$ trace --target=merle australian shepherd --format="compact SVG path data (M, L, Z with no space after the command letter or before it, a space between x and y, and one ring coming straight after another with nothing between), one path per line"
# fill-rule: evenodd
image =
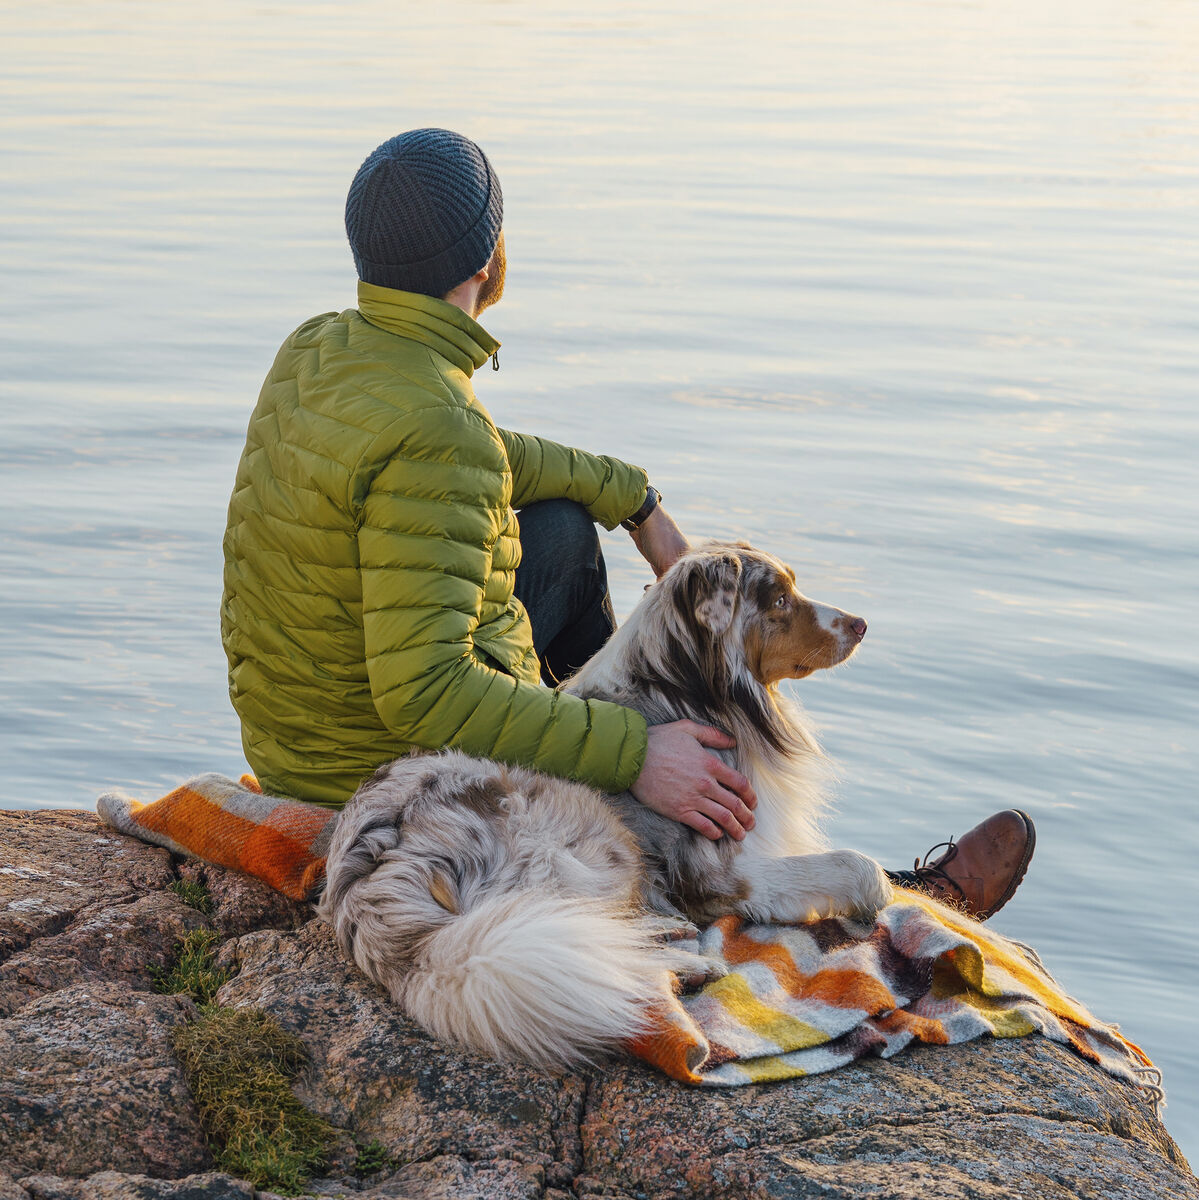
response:
M796 922L827 915L871 915L889 900L890 884L877 862L853 851L829 851L819 831L826 763L797 706L778 690L778 682L835 666L851 656L866 632L864 620L800 595L789 567L744 543L709 543L684 555L647 593L615 636L564 688L575 695L618 702L642 713L650 725L686 719L723 728L737 740L734 750L716 752L750 780L758 799L754 829L741 843L727 836L714 841L647 808L630 794L604 795L586 786L450 751L406 757L380 768L346 806L331 844L321 911L348 957L429 1032L502 1059L560 1068L612 1049L644 1028L646 1008L672 986L671 971L695 972L697 959L661 940L662 925L734 913L759 922Z

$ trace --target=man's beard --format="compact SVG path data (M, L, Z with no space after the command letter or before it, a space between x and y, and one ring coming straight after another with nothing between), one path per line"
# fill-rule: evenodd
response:
M476 300L474 316L480 315L484 310L498 302L503 296L506 273L506 258L504 237L502 231L487 266L488 277L480 287Z

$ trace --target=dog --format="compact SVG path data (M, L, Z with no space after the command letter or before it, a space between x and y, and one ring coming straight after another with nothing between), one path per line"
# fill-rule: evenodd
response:
M319 913L332 927L342 951L428 1032L498 1058L557 1070L615 1049L645 1029L648 1009L671 991L674 972L694 975L698 958L663 939L663 929L733 913L756 922L799 922L831 915L873 916L891 898L890 882L877 862L852 850L829 851L819 829L828 765L800 710L776 685L846 661L867 631L861 617L809 600L796 590L794 573L771 554L737 543L708 543L685 554L647 593L606 645L563 688L576 696L613 701L638 710L651 725L687 719L726 730L736 741L735 749L716 752L750 780L758 799L753 830L741 843L728 836L713 840L644 806L630 793L610 797L580 784L450 751L411 755L381 767L347 804L332 840Z

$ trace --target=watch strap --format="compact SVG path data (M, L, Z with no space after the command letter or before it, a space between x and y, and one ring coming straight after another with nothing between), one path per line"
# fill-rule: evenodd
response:
M661 499L661 494L651 485L647 485L646 496L641 506L632 514L620 522L621 526L627 530L634 531L639 528L657 507Z

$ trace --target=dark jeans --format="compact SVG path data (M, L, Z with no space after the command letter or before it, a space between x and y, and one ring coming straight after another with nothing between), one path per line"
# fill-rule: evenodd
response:
M605 643L617 626L608 589L606 570L594 521L582 506L567 500L551 500L527 506L519 514L522 561L515 575L514 592L528 611L543 680L552 687L574 673Z

